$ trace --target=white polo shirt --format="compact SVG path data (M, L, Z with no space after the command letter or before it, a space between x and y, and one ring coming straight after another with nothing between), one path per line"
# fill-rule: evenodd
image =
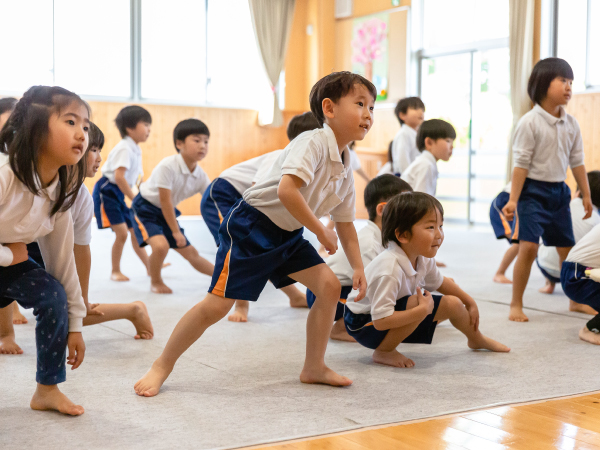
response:
M180 153L164 158L154 169L149 179L140 185L140 193L143 198L155 206L161 208L159 188L167 189L171 191L171 196L172 202L175 207L182 201L198 193L203 194L211 182L207 175L200 166L196 165L193 172L190 171Z
M436 266L435 259L431 259L420 256L417 259L417 269L415 270L404 251L394 242L390 242L387 248L368 265L365 271L367 283L367 295L357 303L352 300L357 296L351 294L345 304L354 314L371 314L373 321L390 316L394 313L397 300L408 295L416 295L416 288L420 287L432 292L440 288L444 278Z
M571 216L575 241L577 243L598 224L600 224L600 216L596 207L593 205L593 211L590 219L582 220L586 213L583 204L582 198L575 198L570 202ZM561 267L559 257L555 247L550 247L540 244L538 251L538 262L543 269L551 275L560 279Z
M275 150L277 151L267 153L235 165L227 169L220 174L219 177L229 182L236 190L241 195L256 182L256 178L265 174L269 170L272 163L276 160L278 156L284 150Z
M73 222L74 240L74 244L79 245L89 245L91 241L91 230L94 211L93 199L85 185L82 184L75 202L71 207L70 210Z
M540 105L536 104L534 108L523 116L519 121L515 130L512 147L514 158L514 166L528 170L528 178L541 181L552 182L561 182L565 180L567 167L575 168L584 164L583 144L579 125L576 119L560 107L560 118L555 117L544 110Z
M333 222L353 222L355 218L355 200L354 181L350 163L349 149L346 147L343 152L343 162L338 149L335 135L326 123L323 128L304 132L288 144L265 176L256 184L244 193L244 200L250 205L262 212L281 229L291 231L302 228L302 224L292 216L279 199L277 191L282 176L287 174L294 175L301 179L304 185L299 191L306 201L312 212L319 218L329 213Z
M60 282L67 294L69 323L69 332L80 332L83 326L82 321L86 315L86 311L77 274L73 251L74 238L73 223L70 212L59 212L50 218L50 212L57 195L58 175L52 183L38 195L34 195L15 176L7 159L0 163L0 266L7 267L12 263L13 257L12 251L3 244L21 242L27 244L37 240L46 266L46 271Z
M126 136L111 150L106 161L101 169L102 175L106 177L111 183L116 184L114 173L117 169L123 167L126 169L125 178L130 187L132 187L137 184L138 179L143 178L142 156L141 149L133 140L130 136Z
M365 226L357 234L363 266L366 268L372 260L380 254L384 249L382 242L382 236L381 231L375 223L369 220ZM326 259L326 263L332 270L340 282L342 286L351 286L354 272L342 247L340 247L337 252Z
M426 193L435 196L437 184L438 173L437 162L433 154L426 150L424 150L406 170L401 174L401 178L405 181L412 187L414 191Z
M403 124L393 140L392 147L393 172L402 174L418 157L420 154L416 144L417 131L405 124Z
M567 257L566 261L578 263L587 267L596 268L600 268L600 225L597 225L588 233L572 248Z

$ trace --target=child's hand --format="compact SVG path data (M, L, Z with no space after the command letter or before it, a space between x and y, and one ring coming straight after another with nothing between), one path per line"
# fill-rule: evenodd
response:
M86 303L87 315L87 316L94 315L99 315L101 316L105 314L100 311L95 309L100 304L92 304Z
M354 271L353 278L353 286L352 286L354 290L359 290L358 294L354 301L357 302L361 300L365 297L366 293L367 284L365 275L363 270Z
M584 197L583 200L583 205L586 212L585 216L583 218L584 220L590 218L592 214L593 209L592 202L590 197Z
M28 260L28 253L26 244L20 242L16 243L4 244L13 252L13 259L11 265L15 265L24 262Z
M187 246L187 241L184 235L179 231L173 233L173 237L175 240L178 248L183 248Z
M514 218L514 213L516 209L517 205L517 203L509 200L503 208L502 211L508 221L512 221Z
M83 338L81 332L68 332L68 352L67 363L72 366L72 370L76 369L80 366L84 359L85 351L85 346Z
M434 308L434 302L431 293L425 290L421 291L420 287L417 287L417 299L419 306L424 307L426 310L428 315L432 313Z
M338 240L336 232L327 228L323 226L320 233L317 237L319 241L324 247L329 255L332 255L336 253L338 246L337 244Z
M470 319L470 324L473 328L476 333L478 331L479 323L479 313L477 305L474 301L472 301L470 302L464 303L466 308L469 313Z

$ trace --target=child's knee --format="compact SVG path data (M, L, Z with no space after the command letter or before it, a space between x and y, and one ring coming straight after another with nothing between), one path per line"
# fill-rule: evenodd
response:
M123 243L127 240L128 234L127 228L124 225L123 227L119 226L114 226L113 230L115 234L115 241Z
M341 284L338 278L332 273L325 276L321 281L322 285L321 288L322 292L321 297L327 298L332 300L338 301L340 296L341 290Z
M519 258L524 258L525 260L533 262L537 256L538 250L538 245L530 242L521 242L519 245L519 255L518 253Z
M152 254L156 254L165 255L168 253L170 247L168 241L162 235L152 236L148 242L152 249Z
M68 306L67 295L62 285L55 279L48 275L49 280L46 284L44 292L40 293L40 301L38 301L34 313L37 316L41 314L55 326L59 328L63 327L68 328ZM37 320L41 319L39 316Z

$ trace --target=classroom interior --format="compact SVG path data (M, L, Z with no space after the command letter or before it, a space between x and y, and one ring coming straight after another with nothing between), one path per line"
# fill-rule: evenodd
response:
M288 145L286 127L292 117L308 111L310 88L322 77L334 71L352 71L371 77L378 89L373 128L354 148L366 173L373 178L388 160L388 145L400 128L393 109L400 98L419 95L425 104L425 119L442 118L452 123L458 133L451 161L439 163L437 195L445 210L446 238L439 257L448 266L441 273L454 279L478 301L484 327L513 349L508 355L475 354L466 348L463 337L449 325L441 325L432 346L416 345L404 350L417 362L416 368L399 370L372 363L369 351L356 344L329 341L327 361L354 377L350 389L302 385L297 378L304 352L307 310L290 308L282 294L269 285L251 310L248 324L220 323L178 363L176 372L160 396L150 399L137 397L131 387L161 351L178 319L204 295L211 279L194 271L180 256L170 253L164 275L175 294L167 296L150 293L145 269L127 243L122 262L132 280L126 285L109 281L111 232L93 229L90 298L92 302L144 301L154 322L155 338L146 342L132 339L136 331L123 321L86 328L86 364L69 374L65 390L86 404L86 414L77 418L31 411L27 403L35 361L35 318L26 310L29 323L14 327L24 355L0 355L0 449L59 448L69 444L91 449L215 449L238 448L285 449L600 449L600 384L598 380L598 348L579 341L575 334L589 316L568 310L568 299L559 287L551 296L537 292L545 281L535 266L526 291L528 325L507 321L511 287L491 281L508 244L495 239L489 221L490 203L510 179L512 126L532 105L525 99L527 78L536 61L553 55L568 60L574 71L573 96L565 110L576 118L582 131L586 170L600 170L600 33L593 25L600 22L600 3L595 0L225 0L23 0L0 3L0 52L4 56L0 78L0 97L19 97L30 85L60 85L82 96L91 105L91 120L105 133L103 160L121 138L113 120L125 105L140 104L153 116L149 141L141 144L146 178L162 159L173 154L173 129L182 119L199 118L210 128L209 153L199 164L212 180L230 166ZM253 28L249 1L269 10L269 2L291 5L287 43L276 81L269 80ZM185 234L204 258L213 261L217 250L200 214L200 194L178 205ZM380 52L367 65L354 55L360 45L357 30L371 21L384 24ZM367 182L355 176L357 230L369 219L362 195ZM101 175L84 180L90 192ZM565 182L575 191L575 181L570 171Z

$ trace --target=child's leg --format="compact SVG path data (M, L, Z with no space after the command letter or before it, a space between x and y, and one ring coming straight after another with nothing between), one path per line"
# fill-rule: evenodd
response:
M348 342L357 342L353 337L349 335L346 329L343 317L334 323L330 335L330 339Z
M247 322L248 320L249 302L242 300L235 300L234 312L228 316L228 320L234 322Z
M16 344L13 323L13 305L9 305L3 308L0 308L0 354L22 354L23 350Z
M206 275L212 276L214 269L214 265L203 257L199 255L198 251L191 245L186 246L188 247L174 249L181 255L198 271Z
M579 331L579 336L581 340L597 345L600 345L600 314L597 314Z
M103 313L103 315L89 315L83 319L83 325L88 326L105 322L123 319L130 320L135 327L137 332L135 339L153 339L153 327L145 304L141 300L127 304L101 304L95 307L94 309Z
M530 319L523 313L523 297L529 278L532 265L537 255L538 247L537 243L525 241L520 241L517 259L514 266L513 275L513 290L512 299L510 307L509 320L519 322L526 322Z
M150 276L149 269L149 258L147 253L145 249L140 247L135 236L134 228L129 228L129 232L131 235L131 240L134 251L143 263L147 270Z
M186 313L178 323L170 337L165 348L159 358L155 361L150 369L133 387L137 395L149 397L157 395L162 385L169 375L178 359L190 346L200 338L206 329L223 318L233 305L234 300L220 297L209 293L205 298Z
M341 289L340 282L328 266L323 263L289 275L289 277L303 284L315 294L316 300L309 312L307 323L307 338L305 363L299 379L305 383L319 383L337 386L347 386L353 382L349 379L336 373L327 367L324 360L326 349L333 323Z
M551 294L554 292L555 288L555 283L547 278L545 278L545 285L537 291L541 293L547 294Z
M163 235L158 234L151 237L147 240L148 245L150 245L152 249L151 255L148 259L148 271L151 278L151 291L160 294L169 294L173 292L163 281L161 274L164 260L168 253L170 247L168 241ZM137 245L137 238L132 234L132 239ZM145 250L141 249L138 244L138 248L146 254Z
M112 264L112 269L111 280L116 281L129 281L129 278L121 273L120 263L124 246L126 242L128 233L127 227L125 223L123 223L116 225L111 225L111 228L115 234L115 241L112 248L111 258Z
M569 302L569 310L575 312L579 312L591 315L596 315L599 313L595 309L588 305L578 303L570 299ZM561 266L566 259L572 247L556 247L557 251L559 255L559 258Z
M499 267L492 281L499 283L508 284L513 282L504 275L506 271L517 255L519 251L519 244L513 243L506 252L503 257Z
M304 308L308 307L306 299L306 295L299 290L295 285L290 285L280 289L284 294L288 296L290 302L290 306L294 308Z
M444 295L441 299L438 309L435 316L435 321L440 322L444 320L449 319L453 326L463 333L468 339L468 346L472 349L485 349L496 352L509 352L510 348L483 335L479 330L475 331L473 327L470 323L470 317L469 313L460 299L454 296Z
M16 301L12 303L13 312L12 316L13 324L27 324L28 322L27 318L21 313L17 302Z

